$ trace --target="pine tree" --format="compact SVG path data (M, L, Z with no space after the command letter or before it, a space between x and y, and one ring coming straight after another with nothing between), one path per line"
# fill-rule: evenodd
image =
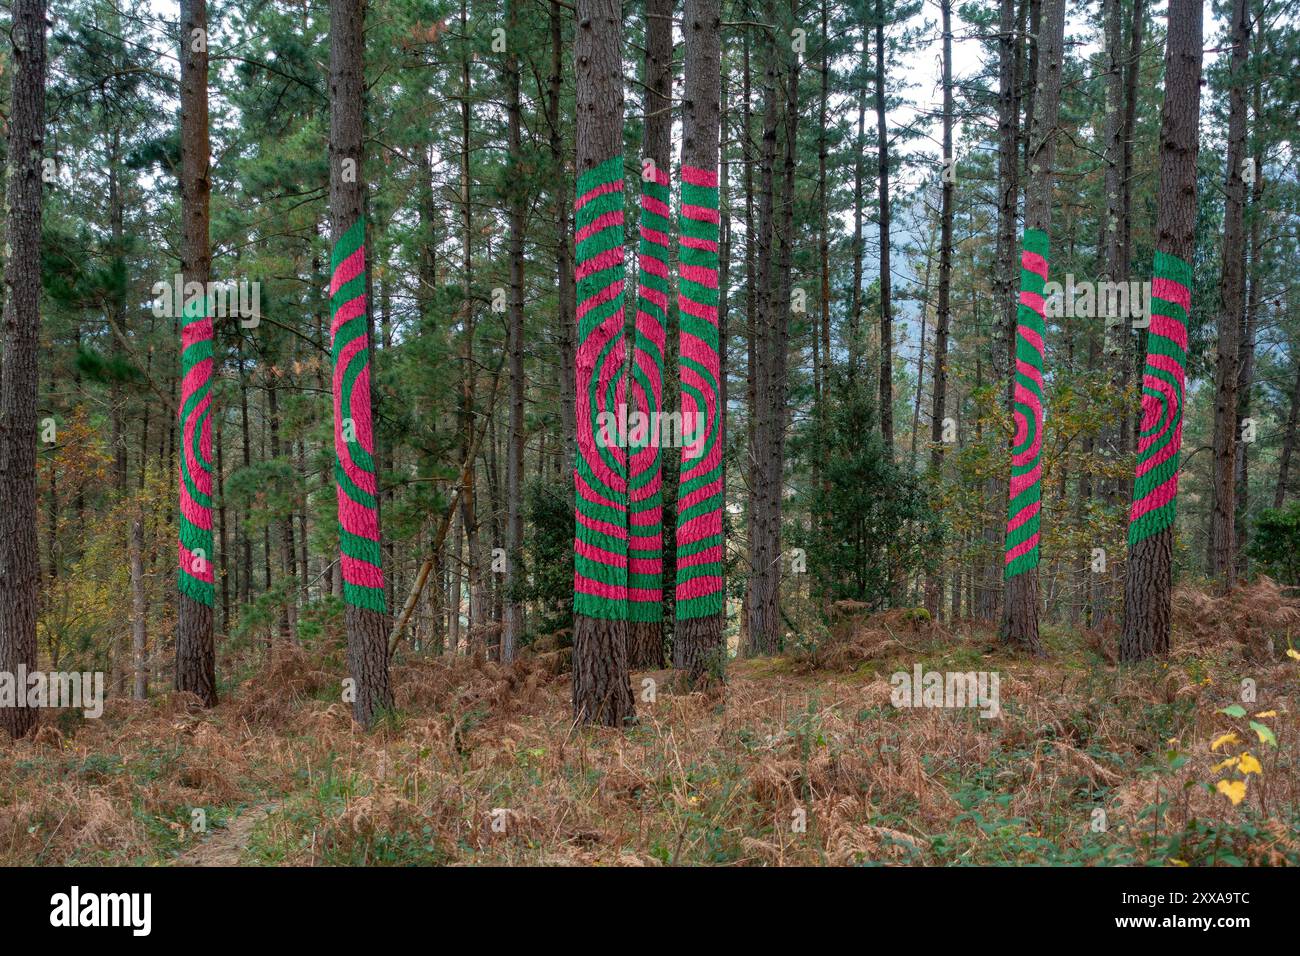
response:
M330 0L329 102L330 106L329 157L329 206L333 244L330 281L336 487L340 543L340 557L348 646L349 675L354 682L353 717L360 725L368 729L380 712L393 706L384 618L386 609L382 563L370 383L370 349L366 289L366 225L363 213L364 0Z
M1202 4L1197 0L1169 0L1164 95L1161 119L1155 262L1152 286L1152 311L1143 384L1142 413L1133 500L1128 534L1129 552L1126 570L1124 620L1118 655L1122 661L1137 661L1168 652L1170 638L1173 525L1176 512L1184 404L1188 318L1191 310L1192 267L1197 209L1196 185L1202 52Z
M624 95L621 56L621 5L615 0L578 0L575 50L577 183L575 205L575 237L577 300L576 420L578 432L578 457L575 472L576 501L573 664L573 707L577 721L619 727L636 717L628 672L627 641L627 457L614 435L601 434L600 414L615 414L625 395L623 188L622 128Z
M5 499L0 510L0 670L13 676L22 668L34 670L38 662L36 629L40 568L37 528L36 466L38 362L41 285L42 162L45 126L46 45L44 0L14 0L9 36L15 68L9 117L6 201L8 212L3 313L0 329L0 494ZM33 730L38 715L20 699L11 706L0 706L0 725L15 739Z
M677 624L674 643L674 666L695 684L720 673L723 650L723 495L718 308L718 283L720 226L718 180L721 57L719 0L686 0L684 21L685 49L679 255L680 379L684 428L695 439L682 450L677 506Z

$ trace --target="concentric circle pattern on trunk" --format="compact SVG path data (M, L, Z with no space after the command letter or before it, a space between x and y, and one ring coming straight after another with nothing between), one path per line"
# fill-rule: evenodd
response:
M1174 255L1156 251L1151 297L1151 316L1143 385L1142 410L1132 510L1130 515L1129 544L1133 545L1171 526L1175 518L1181 444L1187 341L1187 322L1190 309L1191 270L1189 265Z
M718 305L719 301L719 197L717 171L682 166L679 271L681 407L685 430L691 435L682 452L677 525L677 617L687 619L720 613L723 608L723 478L718 397L720 376Z
M365 287L364 219L359 218L335 243L331 259L332 275L330 287L334 417L335 469L344 601L351 605L380 612L385 611L384 582L381 557L370 387L370 372Z
M647 416L648 425L644 443L630 439L628 610L630 621L655 622L662 620L663 553L661 444L662 434L658 426L662 406L664 359L669 288L669 178L665 171L656 167L641 179L641 206L636 333L631 385L631 407Z
M613 157L578 176L575 206L575 232L578 340L576 379L578 454L575 470L576 499L575 524L575 613L595 618L627 620L628 531L627 526L627 453L616 440L598 441L600 413L614 413L625 400L624 351L624 229L622 157Z
M1015 435L1013 441L1005 563L1005 577L1010 578L1038 566L1041 495L1041 456L1043 420L1044 314L1043 290L1048 276L1048 237L1041 229L1026 229L1022 240L1021 279L1016 331L1014 401Z
M213 369L213 323L208 302L204 296L196 296L185 303L182 316L181 402L178 414L182 446L179 464L178 586L180 591L198 603L211 607L214 602L212 496L212 455L210 394Z

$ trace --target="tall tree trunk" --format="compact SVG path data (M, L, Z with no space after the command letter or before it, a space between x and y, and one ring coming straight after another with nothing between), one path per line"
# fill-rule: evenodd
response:
M1241 329L1241 357L1237 388L1238 401L1237 420L1243 423L1251 416L1257 333L1258 332L1262 274L1260 245L1263 211L1260 206L1263 189L1263 154L1262 137L1257 135L1251 161L1254 169L1254 180L1251 186L1249 236L1249 285ZM1246 577L1248 572L1249 496L1249 443L1240 442L1237 449L1235 534L1237 546L1237 577ZM1252 109L1257 130L1261 123L1262 104L1261 81L1256 77L1253 88ZM1263 47L1258 33L1255 42L1255 56L1259 55Z
M1121 144L1119 167L1119 196L1117 258L1122 269L1128 269L1132 260L1132 180L1134 176L1134 137L1138 121L1139 70L1141 65L1141 42L1145 17L1145 0L1134 0L1134 10L1128 32L1128 60L1125 70L1125 116L1120 136ZM1125 337L1126 352L1120 357L1126 374L1122 384L1126 394L1132 390L1141 373L1141 363L1146 350L1141 347L1146 338L1140 329L1138 333ZM1138 443L1139 415L1131 415L1127 401L1119 417L1123 443L1118 450L1121 454L1132 454ZM1127 482L1117 486L1115 505L1120 505L1119 496L1132 492Z
M877 123L878 152L879 252L880 330L879 414L885 453L892 459L894 452L892 369L893 360L890 244L891 234L889 171L890 162L886 108L886 81L884 32L885 24L884 0L875 0L875 107Z
M213 321L205 290L210 277L209 202L208 38L205 0L184 0L182 7L181 67L182 233L182 271L186 292L182 319L182 389L179 417L181 436L179 554L175 676L175 688L195 694L208 707L216 703L213 607L215 600L213 565L210 385L213 371ZM190 291L190 283L200 284L194 295Z
M144 578L143 558L144 540L142 516L136 516L132 523L129 551L129 563L132 615L132 638L133 700L144 701L148 695L147 638L147 618L148 608Z
M1236 559L1235 522L1235 487L1237 428L1237 389L1241 323L1244 306L1245 281L1243 265L1245 187L1242 176L1246 142L1246 73L1250 30L1248 0L1234 0L1231 23L1231 56L1224 226L1220 291L1221 311L1219 319L1214 442L1214 503L1212 519L1212 546L1208 571L1226 591L1235 585Z
M720 235L718 172L720 133L721 22L719 0L686 0L683 25L685 44L679 273L681 406L683 421L694 421L689 431L697 439L682 451L676 531L676 626L673 645L674 665L691 683L701 683L720 675L723 662L724 586L723 495L718 308L718 247Z
M1020 266L1015 260L1015 243L1020 171L1018 159L1021 64L1015 0L1001 0L999 27L999 83L997 264L993 283L1000 309L993 313L992 355L991 371L994 382L1007 382L1006 400L1010 405L1013 395L1013 380L1010 374L1015 344L1014 326L1017 309L1013 294ZM1000 590L1002 529L995 519L984 524L984 566L974 614L979 621L992 622L997 615ZM1005 481L1005 471L1002 476L992 476L986 480L985 497L994 509Z
M329 205L333 245L330 282L336 472L341 561L350 675L353 681L353 718L368 730L379 713L392 707L385 623L385 603L370 390L369 337L366 291L363 154L364 40L364 6L362 0L330 0L329 102L330 106L329 162L330 176Z
M646 55L644 65L644 130L641 178L637 304L633 360L629 381L631 406L655 421L662 408L669 284L670 190L673 62L672 39L673 0L645 0ZM629 502L628 645L630 668L658 668L663 666L663 505L661 436L650 433L644 445L634 443L627 450L630 466Z
M947 369L947 354L951 315L950 303L953 247L953 225L956 158L953 154L952 36L951 25L951 0L941 0L941 19L943 38L943 159L945 166L951 165L948 175L943 176L935 353L933 373L933 409L931 427L931 450L930 469L936 482L941 477L943 459L943 424L946 413ZM941 579L937 573L930 576L926 602L932 616L937 616L941 593Z
M1152 291L1152 313L1143 386L1141 433L1129 530L1129 554L1126 568L1124 620L1118 655L1121 661L1136 661L1168 652L1171 621L1172 544L1181 446L1187 336L1197 207L1196 180L1202 51L1202 3L1198 0L1169 0L1164 99L1161 118L1155 264Z
M286 644L294 642L296 631L296 591L295 587L296 565L294 556L292 503L287 503L287 512L276 519L280 566L279 571L283 581L282 588L283 592L279 628L281 641ZM281 439L281 416L279 406L279 390L276 368L268 368L267 375L268 428L271 458L276 461L280 460L284 451Z
M460 199L462 222L462 277L463 287L460 415L461 451L467 455L474 443L476 367L475 362L476 316L473 297L473 222L471 196L471 68L467 0L461 0L461 28L464 39L461 58ZM477 494L477 470L472 459L469 467L463 471L460 510L466 544L465 579L469 607L466 630L467 653L472 653L484 637L482 544Z
M770 38L765 41L764 114L759 163L759 204L755 242L755 294L757 298L753 355L753 388L751 396L753 427L749 521L750 553L750 576L746 599L747 628L750 652L775 653L779 648L779 584L780 578L779 525L774 525L770 490L772 451L781 422L773 416L773 408L783 410L784 402L773 402L773 395L780 387L774 362L778 348L784 348L784 332L788 327L788 315L775 315L776 302L772 248L775 233L774 175L778 121L780 114L776 44Z
M862 47L858 77L856 146L854 154L853 209L853 259L852 284L848 320L848 376L851 383L856 378L861 348L861 322L863 303L862 288L864 269L864 237L863 233L865 130L866 102L866 72L868 57L867 32L865 23L862 30Z
M519 61L514 44L520 42L517 5L520 0L509 0L508 27L511 34L506 62L507 84L509 223L508 251L510 288L507 347L510 370L510 399L506 486L507 514L506 540L505 615L500 658L503 663L512 663L524 631L524 604L520 590L522 583L523 534L522 485L525 443L524 403L525 397L523 323L524 241L526 196L520 167L522 156Z
M1287 490L1290 466L1296 445L1297 430L1300 417L1300 359L1297 359L1295 377L1291 393L1288 416L1284 432L1283 444L1279 460L1279 466L1273 502L1273 508L1280 509L1283 505Z
M1002 639L1030 652L1042 653L1038 630L1039 602L1038 572L1039 554L1039 516L1041 504L1041 454L1043 414L1044 319L1042 293L1047 277L1053 178L1063 56L1064 0L1043 0L1036 46L1038 62L1037 88L1025 206L1025 227L1021 257L1021 291L1016 330L1014 413L1016 428L1012 457L1006 549L1006 602L1002 630Z
M622 10L618 0L578 0L576 7L576 164L578 176L575 205L578 345L576 376L578 459L575 475L576 504L573 705L577 721L619 727L636 718L627 664L627 460L616 449L598 445L598 413L616 411L607 407L611 389L620 404L626 390L621 384L610 389L611 380L621 380L624 363L623 127Z
M1104 51L1106 68L1103 131L1102 135L1105 167L1103 183L1105 207L1099 240L1100 276L1107 281L1126 282L1128 265L1121 242L1121 191L1125 146L1123 120L1121 113L1124 75L1121 66L1121 0L1103 0ZM1127 389L1132 362L1128 345L1131 335L1128 315L1105 313L1104 353L1111 366L1110 384L1112 393L1122 393ZM1090 624L1096 626L1103 622L1107 589L1097 587L1090 565L1091 548L1086 542L1077 561L1079 569L1077 576ZM1122 413L1112 428L1103 428L1102 440L1110 444L1116 457L1122 458L1127 452L1128 419ZM1095 490L1091 469L1086 465L1079 486L1078 517L1082 521L1084 502L1093 498ZM1087 332L1089 374L1096 366L1096 336L1090 327ZM1123 479L1116 478L1105 483L1105 491L1116 506ZM1085 463L1092 459L1095 447L1092 433L1088 431L1083 440L1083 455Z
M576 350L574 316L574 282L571 250L570 187L562 132L560 108L563 74L562 10L560 0L551 0L549 17L551 65L547 96L549 142L555 178L555 200L558 236L556 250L557 294L558 301L557 316L560 332L560 381L561 423L563 431L560 459L562 473L567 481L572 474L575 454L576 428L574 419L575 401Z
M45 7L43 0L14 0L9 37L15 71L10 102L6 199L8 207L4 301L0 340L0 490L6 504L0 510L0 670L10 674L37 667L36 619L40 577L36 487L38 352L41 284L40 249L42 206L42 159L45 129L45 84L46 80ZM37 721L37 711L25 706L0 707L0 725L15 739L32 731Z

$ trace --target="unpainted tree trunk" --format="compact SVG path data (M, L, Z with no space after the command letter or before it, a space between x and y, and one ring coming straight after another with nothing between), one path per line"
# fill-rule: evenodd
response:
M1236 449L1239 428L1237 391L1241 345L1240 338L1245 299L1245 280L1243 264L1245 187L1242 175L1246 142L1246 74L1250 28L1248 0L1234 0L1231 21L1231 55L1224 222L1216 383L1214 446L1214 498L1209 576L1219 579L1219 586L1228 591L1235 585L1236 564L1235 505Z

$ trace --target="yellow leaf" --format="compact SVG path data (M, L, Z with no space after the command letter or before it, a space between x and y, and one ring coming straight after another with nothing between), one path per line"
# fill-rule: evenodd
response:
M1226 759L1215 765L1212 770L1217 773L1227 768L1236 766L1238 762L1238 758L1234 756Z
M1238 769L1243 775L1247 775L1251 773L1262 774L1262 767L1257 759L1247 752L1242 754L1238 761Z
M1293 658L1291 659L1300 660L1300 652L1293 648L1288 648L1287 652L1287 656Z
M1239 739L1235 732L1229 732L1222 735L1213 741L1211 745L1211 750L1216 751L1222 746L1226 744L1235 744L1239 742Z
M1263 718L1271 718L1277 716L1277 710L1269 710L1261 712L1255 714L1256 717Z
M1244 780L1240 781L1233 781L1221 780L1216 784L1216 789L1230 800L1234 806L1240 804L1244 798L1246 793L1246 783Z
M1183 867L1188 867L1189 864L1182 860L1177 858L1169 858L1168 862L1174 866Z

